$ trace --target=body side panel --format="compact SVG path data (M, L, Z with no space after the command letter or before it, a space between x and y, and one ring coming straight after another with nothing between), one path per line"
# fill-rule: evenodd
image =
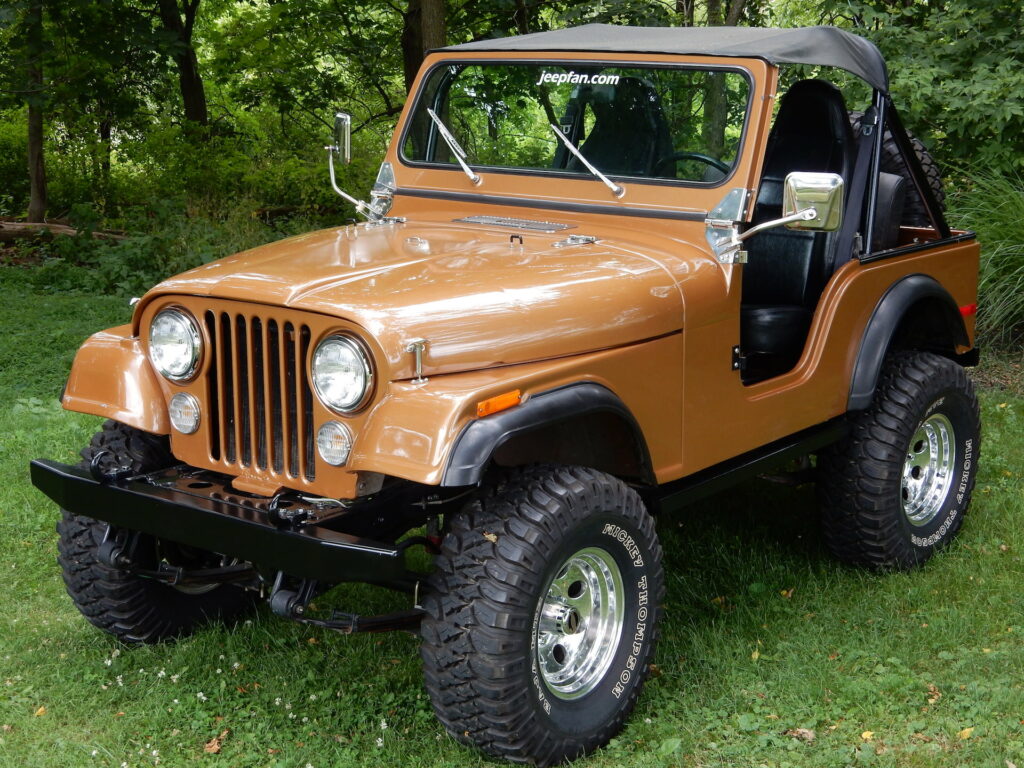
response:
M777 439L828 420L846 411L850 385L864 331L879 301L894 283L909 275L924 273L938 281L960 306L976 302L979 249L976 242L944 244L903 256L865 263L850 260L833 277L820 299L801 359L794 369L778 377L746 387L731 366L731 347L739 343L740 282L733 283L731 295L735 308L727 319L716 325L686 329L683 474L692 473ZM973 323L966 329L973 345Z

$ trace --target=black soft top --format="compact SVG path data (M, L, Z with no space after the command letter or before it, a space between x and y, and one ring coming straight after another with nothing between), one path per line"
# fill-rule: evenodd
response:
M774 64L785 63L831 66L849 71L884 93L888 91L888 76L884 59L875 45L863 38L834 27L824 26L786 29L746 27L636 27L601 24L590 24L566 29L472 42L442 49L448 51L510 51L656 53L759 58Z

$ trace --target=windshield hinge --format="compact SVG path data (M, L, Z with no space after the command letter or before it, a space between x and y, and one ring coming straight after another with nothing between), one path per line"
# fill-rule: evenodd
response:
M571 234L566 239L553 243L553 248L561 248L570 246L592 244L597 242L597 238L594 236L575 234Z

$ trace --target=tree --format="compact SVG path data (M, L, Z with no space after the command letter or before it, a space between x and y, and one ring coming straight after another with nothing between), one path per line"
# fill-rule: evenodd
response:
M45 99L43 73L43 0L35 0L26 7L24 19L26 84L25 89L25 100L27 104L28 154L28 172L30 184L30 198L28 208L28 222L44 222L47 206L47 187L43 140L43 108Z
M201 0L184 0L179 5L179 0L156 0L159 19L167 41L167 51L176 65L185 118L198 125L206 126L209 122L205 90L193 41L193 34Z
M406 90L410 91L415 77L427 51L443 47L446 43L446 17L445 0L408 0L407 8L403 16L403 27L401 38L403 57L403 71Z

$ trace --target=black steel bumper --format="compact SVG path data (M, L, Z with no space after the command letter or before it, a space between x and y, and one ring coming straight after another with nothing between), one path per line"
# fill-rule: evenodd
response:
M406 569L404 549L400 544L382 543L354 536L326 527L343 521L345 510L339 506L329 510L296 497L287 501L288 513L299 522L289 523L270 513L271 500L237 493L219 476L179 467L117 481L97 481L87 469L41 459L31 462L31 478L34 485L62 508L73 513L104 521L114 526L139 531L164 539L250 561L263 571L282 571L292 576L316 580L323 583L364 582L400 588L413 585L416 576ZM309 514L295 515L297 509Z

